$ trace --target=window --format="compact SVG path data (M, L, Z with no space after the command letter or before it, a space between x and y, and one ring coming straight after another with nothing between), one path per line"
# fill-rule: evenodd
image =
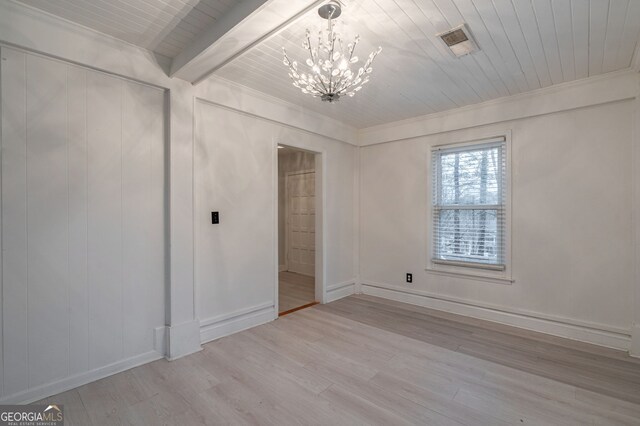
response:
M436 264L445 264L497 270L505 270L505 225L506 207L505 186L506 164L506 139L502 137L471 144L442 146L433 148L432 155L433 185L432 199L433 229L433 241L432 262Z

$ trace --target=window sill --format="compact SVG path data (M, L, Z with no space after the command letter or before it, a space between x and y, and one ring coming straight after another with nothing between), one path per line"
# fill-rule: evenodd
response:
M442 265L445 267L449 266L452 267L460 267L480 270L497 271L504 272L506 269L505 265L496 265L484 263L474 262L468 262L449 260L436 259L432 259L432 264L437 265Z
M502 276L491 275L478 273L468 272L464 272L456 271L448 269L428 267L424 269L428 273L436 275L447 276L466 279L477 281L481 281L501 284L506 285L512 285L516 280Z

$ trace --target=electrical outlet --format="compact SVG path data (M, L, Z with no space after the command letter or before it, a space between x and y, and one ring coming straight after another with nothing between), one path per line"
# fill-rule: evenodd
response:
M211 212L212 225L213 224L219 224L219 212Z
M406 282L408 283L412 283L412 273L406 273Z

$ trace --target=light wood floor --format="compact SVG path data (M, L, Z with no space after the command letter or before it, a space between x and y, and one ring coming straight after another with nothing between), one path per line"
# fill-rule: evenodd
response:
M279 311L284 312L311 303L315 301L315 278L295 273L286 271L279 273Z
M275 425L304 424L346 425L359 424L401 425L406 424L446 425L640 425L640 360L632 359L621 352L366 296L353 297L299 311L270 323L204 345L203 351L172 362L160 360L44 400L64 404L69 425L136 424L271 424Z

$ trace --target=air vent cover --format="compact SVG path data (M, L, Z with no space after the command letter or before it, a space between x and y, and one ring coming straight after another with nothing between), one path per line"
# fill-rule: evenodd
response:
M436 35L438 36L450 50L455 57L460 57L479 50L479 49L468 28L465 23L445 32Z

